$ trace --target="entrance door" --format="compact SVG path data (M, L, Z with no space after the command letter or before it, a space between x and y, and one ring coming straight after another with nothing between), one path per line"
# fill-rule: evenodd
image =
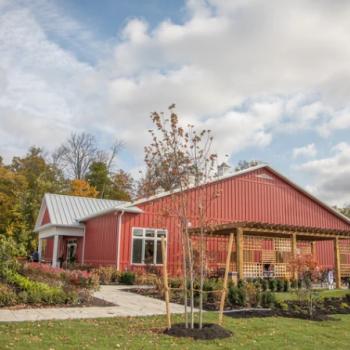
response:
M67 257L66 259L68 264L72 264L76 262L77 243L77 242L76 238L71 240L68 240L67 245Z

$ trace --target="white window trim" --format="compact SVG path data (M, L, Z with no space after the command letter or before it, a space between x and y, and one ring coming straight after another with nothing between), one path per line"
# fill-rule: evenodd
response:
M161 242L161 238L157 238L157 231L163 231L165 232L165 236L166 250L168 250L167 237L168 239L168 230L166 229L160 228L156 228L132 227L131 234L131 250L130 263L131 265L140 266L145 266L149 265L156 266L162 266L163 264L164 263L158 264L156 263L157 251L157 246L156 242ZM133 245L134 239L137 239L142 240L142 247L141 258L145 259L144 258L145 254L145 241L147 240L154 241L154 254L153 263L147 263L143 262L139 263L134 263L133 260ZM146 238L145 233L147 230L151 230L155 231L155 236L153 237L147 237ZM134 231L137 230L142 230L143 233L142 236L135 236L134 238Z

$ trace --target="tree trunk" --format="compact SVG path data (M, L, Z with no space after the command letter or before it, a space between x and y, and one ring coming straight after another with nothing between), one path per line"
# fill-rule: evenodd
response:
M182 243L183 265L183 270L184 298L184 307L185 323L185 327L188 328L188 312L187 308L188 304L187 291L187 267L186 248L186 241L184 236L185 234L183 228Z
M204 238L203 225L201 229L200 246L200 292L199 311L199 329L202 329L203 319L203 295L204 275Z

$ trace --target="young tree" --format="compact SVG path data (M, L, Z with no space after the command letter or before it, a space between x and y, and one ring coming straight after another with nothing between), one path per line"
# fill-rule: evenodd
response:
M150 145L145 148L145 160L147 167L148 180L153 175L151 187L156 188L160 186L174 193L171 197L172 203L169 208L164 208L166 212L177 217L181 233L182 253L183 257L185 312L186 327L188 323L187 300L187 282L190 286L190 322L192 329L194 325L194 264L192 244L188 230L190 218L196 217L201 228L200 243L200 299L200 328L202 324L202 302L204 274L204 230L206 223L206 211L208 203L213 197L204 186L214 175L214 164L217 156L211 152L212 138L210 130L196 131L193 125L189 125L185 128L179 125L178 118L173 105L169 108L171 118L167 119L161 114L155 112L150 116L156 128L149 131L153 140ZM192 186L197 186L197 194L194 209L190 209L187 193ZM146 179L144 183L148 186L150 182ZM149 191L150 187L146 187L145 192Z
M315 300L318 294L313 288L313 284L321 281L322 274L319 264L312 255L298 255L291 263L290 265L293 271L296 271L298 277L301 282L301 288L298 288L297 292L300 299L305 298L308 304L309 316L311 320L313 316L314 304Z

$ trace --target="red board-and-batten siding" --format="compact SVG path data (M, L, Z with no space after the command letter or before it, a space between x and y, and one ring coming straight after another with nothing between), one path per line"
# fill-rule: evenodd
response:
M208 195L215 193L221 193L216 199L211 201L207 215L213 223L228 223L234 221L253 221L300 226L350 230L350 225L295 188L268 169L262 168L241 175L220 180L206 186ZM120 265L121 269L131 269L131 235L132 227L144 227L165 228L169 231L168 242L168 252L170 273L175 274L181 271L181 254L179 229L177 219L170 217L165 218L162 214L169 203L169 197L164 197L137 205L145 212L141 214L124 214L123 219ZM322 265L332 267L334 259L332 242L319 242L317 250L317 255ZM190 199L196 195L196 190L192 189L188 194L189 198L188 202L194 205L195 201ZM196 225L196 219L192 218L192 226Z

